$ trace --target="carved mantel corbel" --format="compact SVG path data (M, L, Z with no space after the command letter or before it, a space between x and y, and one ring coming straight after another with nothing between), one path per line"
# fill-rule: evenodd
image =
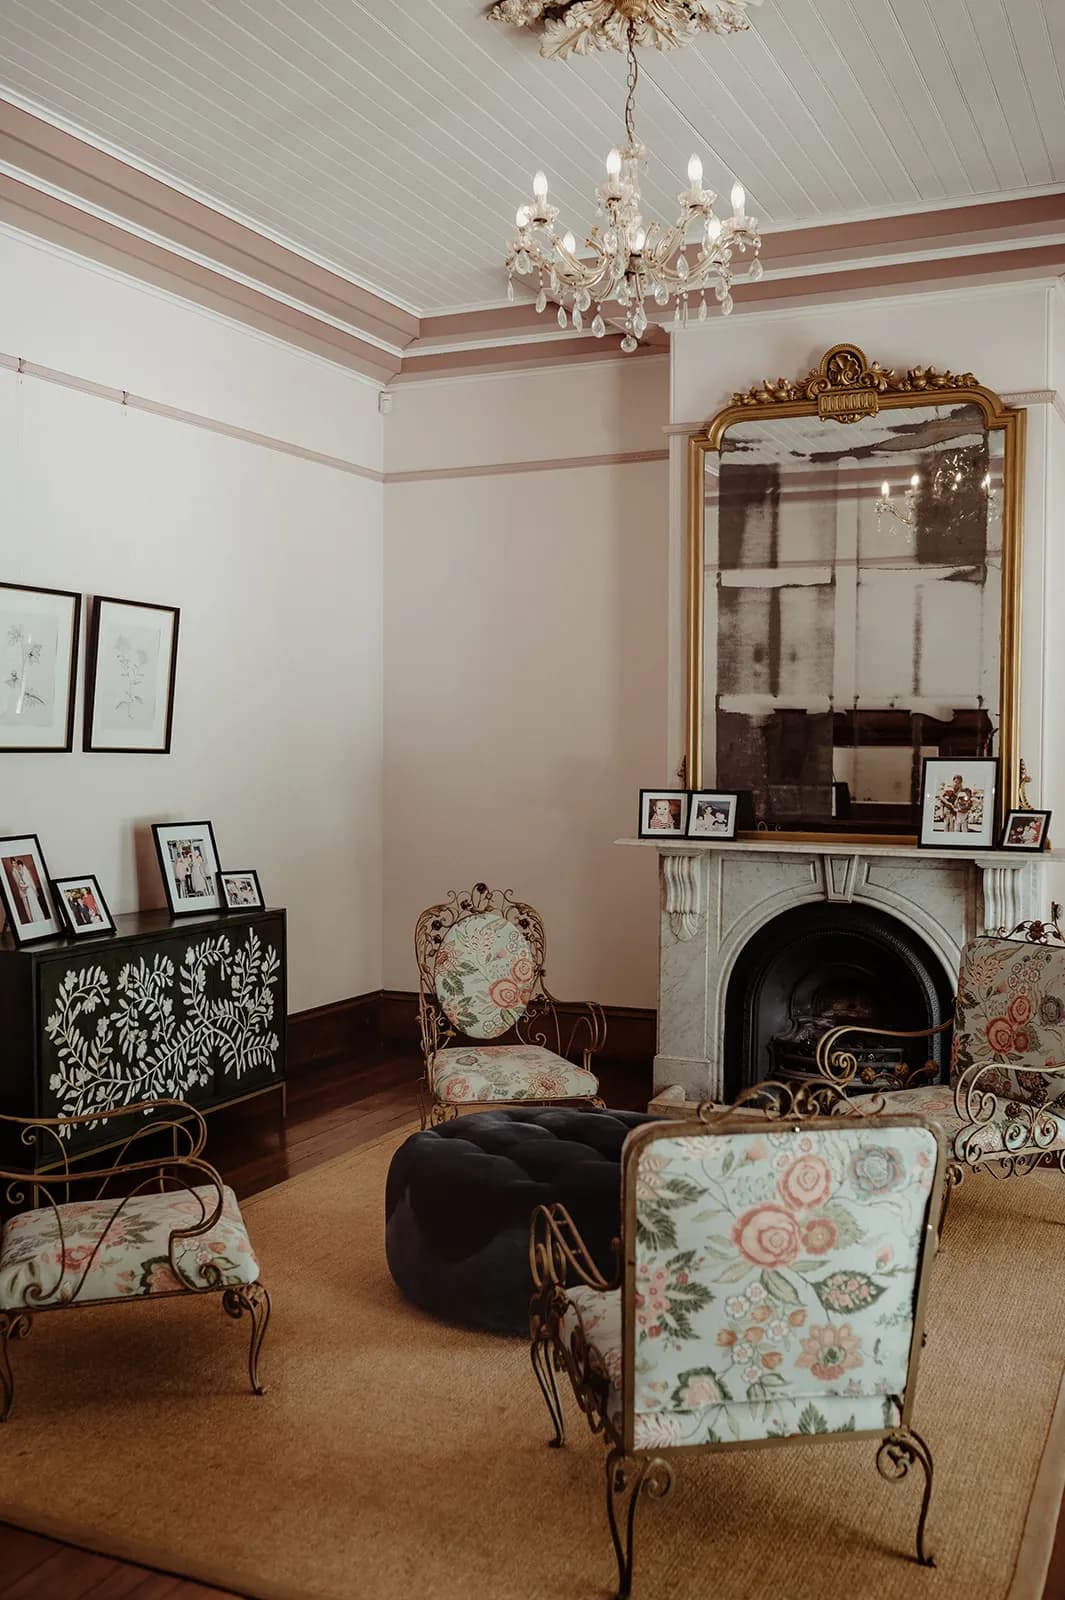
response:
M694 938L703 925L706 910L700 859L697 854L664 853L661 858L666 910L675 939L686 941Z

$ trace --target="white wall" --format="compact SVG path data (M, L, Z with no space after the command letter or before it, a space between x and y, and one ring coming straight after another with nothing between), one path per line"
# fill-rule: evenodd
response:
M0 755L0 834L37 831L53 875L94 870L117 913L164 903L148 827L155 820L212 818L223 864L257 866L268 901L289 907L290 1009L298 1010L380 987L382 684L382 484L374 481L7 371L0 371L0 580L180 605L181 619L172 755ZM11 230L0 230L0 351L380 471L382 450L376 388L342 369ZM81 745L81 684L75 745Z
M654 858L611 844L634 831L638 789L665 777L667 470L665 461L566 468L567 457L665 449L668 362L622 359L601 365L398 386L385 437L389 472L551 460L551 469L389 483L386 493L385 590L385 987L408 989L416 982L410 935L418 912L450 890L483 879L531 901L544 915L549 937L549 983L564 998L596 998L614 1005L649 1006L656 1001L658 891Z

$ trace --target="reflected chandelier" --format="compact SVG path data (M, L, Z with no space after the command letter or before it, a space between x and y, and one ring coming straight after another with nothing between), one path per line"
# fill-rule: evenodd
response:
M707 291L712 291L725 316L733 309L734 254L751 252L750 279L762 278L757 220L745 215L746 193L738 181L731 191L732 216L724 219L714 214L715 193L702 187L702 162L693 154L688 165L688 186L678 197L680 212L674 224L645 223L638 176L647 155L634 130L634 103L638 77L637 46L650 44L660 49L682 46L703 32L730 33L748 28L745 6L762 0L572 0L568 3L547 3L543 0L497 0L489 17L542 31L541 53L559 57L608 48L624 50L628 58L624 145L608 152L605 181L596 190L598 217L580 252L573 232L557 230L558 209L548 202L548 180L542 170L533 177L533 202L520 205L506 260L509 300L515 299L514 276L538 281L537 312L555 302L559 327L581 330L594 302L591 331L598 338L605 336L604 304L615 302L623 319L622 351L634 352L647 327L646 296L663 308L673 303L677 321L687 323L691 298L698 299L698 320L707 318Z

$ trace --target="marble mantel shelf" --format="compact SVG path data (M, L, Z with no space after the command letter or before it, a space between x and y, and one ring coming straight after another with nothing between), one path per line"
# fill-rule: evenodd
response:
M743 839L725 840L665 835L660 839L638 838L620 838L613 841L616 845L653 848L661 853L687 854L709 852L728 854L762 854L793 853L803 855L832 855L908 857L917 860L962 860L988 867L1023 867L1037 860L1065 861L1065 850L1046 851L938 849L899 844L823 839L774 841L772 834L766 836L764 841Z
M963 848L921 848L911 843L826 838L799 840L766 835L756 839L723 840L666 834L651 839L621 838L614 843L656 852L660 885L658 1047L655 1060L655 1089L681 1084L688 1099L721 1099L734 1089L723 1058L730 978L747 942L784 913L816 902L854 907L903 924L921 937L954 985L964 943L982 932L1016 928L1024 919L1048 916L1047 876L1065 857L1065 850L1041 853Z

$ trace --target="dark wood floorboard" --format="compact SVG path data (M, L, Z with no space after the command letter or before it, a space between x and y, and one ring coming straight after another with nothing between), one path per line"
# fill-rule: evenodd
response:
M290 1082L287 1120L282 1124L277 1103L270 1097L216 1113L209 1120L208 1156L241 1198L260 1192L371 1141L409 1126L417 1116L415 1085L418 1066L412 1056L392 1052L371 1065L342 1062L318 1068ZM0 1523L0 1600L236 1600L231 1594L171 1575L108 1558ZM650 1094L650 1067L625 1064L599 1070L607 1103L627 1109L644 1109ZM1065 1600L1065 1515L1059 1518L1055 1546L1043 1600ZM0 1451L6 1442L0 1429Z

